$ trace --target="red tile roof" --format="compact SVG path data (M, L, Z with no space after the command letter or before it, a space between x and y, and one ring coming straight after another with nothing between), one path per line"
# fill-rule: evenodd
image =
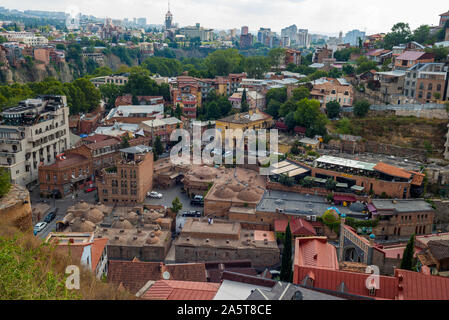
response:
M136 259L132 261L124 261L110 260L108 270L108 281L117 284L122 283L125 288L132 293L137 293L149 280L163 280L162 274L166 271L170 272L171 279L176 280L206 282L206 272L204 263L175 264L171 265L165 265L160 262L141 262Z
M402 178L409 179L413 176L412 175L411 173L401 168L390 165L385 163L380 162L373 168L378 171L392 176Z
M316 232L312 225L307 221L303 219L299 218L294 218L290 219L290 228L293 236L316 236ZM284 233L287 227L289 220L284 219L282 220L275 220L274 227L276 232L279 232Z
M295 263L294 280L294 284L302 284L306 277L307 276L313 280L313 287L323 289L334 291L339 291L344 283L345 293L379 299L388 299L393 300L396 298L398 290L398 279L394 277L384 276L379 276L379 287L376 291L375 296L370 296L369 291L366 285L366 280L371 275L360 273L337 270L333 270L315 267L298 267Z
M295 266L306 267L316 267L334 270L339 270L339 265L337 255L335 247L327 242L327 237L306 237L304 238L296 238L295 243Z
M120 139L119 138L106 135L102 134L95 134L91 136L86 137L81 140L86 141L94 143L96 142L97 143L106 140L112 139L116 139L120 141Z
M108 240L107 238L102 238L100 239L94 239L94 241L91 248L91 252L92 270L96 270L98 264L107 244Z
M142 295L141 299L154 300L212 300L215 296L221 284L201 282L194 282L170 280L158 280Z
M395 269L395 276L398 280L398 300L449 300L449 278L447 277L434 276L405 270Z

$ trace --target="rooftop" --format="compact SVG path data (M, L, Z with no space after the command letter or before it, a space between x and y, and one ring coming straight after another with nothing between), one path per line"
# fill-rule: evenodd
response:
M429 211L433 211L432 206L424 200L420 199L398 200L374 199L373 198L372 203L378 211L394 211L400 213L418 212Z
M172 280L191 281L206 282L206 274L205 265L201 263L173 264L165 264L162 262L142 262L136 259L129 261L109 260L108 273L108 281L118 284L121 284L132 293L137 293L149 280L163 280L164 274Z
M158 280L141 296L142 299L153 300L212 300L215 296L221 284L214 283L198 282L167 280Z
M327 242L327 237L300 237L295 239L295 253L294 264L303 267L310 267L310 266L334 270L338 270L339 266L336 249L335 247Z

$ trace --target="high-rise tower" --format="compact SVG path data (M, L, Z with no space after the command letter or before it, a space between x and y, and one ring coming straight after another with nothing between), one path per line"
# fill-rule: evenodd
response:
M173 16L171 12L170 11L170 2L168 2L168 11L165 16L165 27L166 29L170 29L172 26Z

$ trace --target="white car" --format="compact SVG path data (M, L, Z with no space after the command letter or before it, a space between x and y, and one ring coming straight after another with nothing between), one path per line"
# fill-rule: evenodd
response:
M34 228L34 232L35 234L43 230L47 225L47 223L45 222L40 222L36 224Z
M164 196L162 194L154 191L150 192L147 195L147 196L153 198L160 199Z

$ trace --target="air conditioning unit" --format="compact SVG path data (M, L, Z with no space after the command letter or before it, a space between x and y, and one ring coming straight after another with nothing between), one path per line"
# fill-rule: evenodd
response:
M307 216L306 219L307 221L311 221L311 216Z
M316 222L317 221L316 218L318 217L315 216L310 217L312 218L312 221Z
M283 209L279 209L279 213L283 213L285 211Z

